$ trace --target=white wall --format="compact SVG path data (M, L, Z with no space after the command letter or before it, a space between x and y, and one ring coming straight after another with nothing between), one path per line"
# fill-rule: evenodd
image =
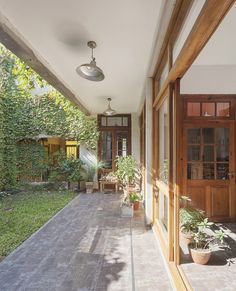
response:
M132 147L131 152L134 157L137 161L139 164L140 162L140 133L139 122L139 118L138 114L133 113L131 116L131 127L132 125L131 132L131 141Z
M236 65L201 65L197 66L192 66L187 72L184 76L181 81L181 93L184 94L222 94L236 94Z

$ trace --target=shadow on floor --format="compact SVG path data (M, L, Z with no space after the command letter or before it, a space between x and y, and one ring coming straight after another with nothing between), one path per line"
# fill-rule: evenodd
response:
M217 223L214 228L214 230L219 229L223 229L228 236L222 246L213 246L213 252L211 257L207 265L200 265L193 263L187 247L181 242L181 267L194 290L200 291L217 290L236 290L236 227L236 223Z

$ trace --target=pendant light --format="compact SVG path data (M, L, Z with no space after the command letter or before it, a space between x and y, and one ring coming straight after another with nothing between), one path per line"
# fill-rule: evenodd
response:
M92 51L91 56L92 59L90 63L88 64L84 64L76 68L76 72L82 77L91 81L102 81L105 77L102 70L100 68L96 66L96 62L95 59L93 55L93 49L97 46L95 41L89 41L87 44L88 47L91 48Z
M111 108L110 103L112 99L111 98L107 98L108 102L108 107L107 108L103 113L103 115L110 116L116 115L116 111L115 110Z

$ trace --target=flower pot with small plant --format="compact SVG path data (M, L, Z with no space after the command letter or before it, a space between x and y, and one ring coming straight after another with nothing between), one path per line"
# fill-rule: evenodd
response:
M104 162L100 161L98 162L90 163L86 165L86 171L85 178L86 182L85 183L86 189L86 193L93 193L94 185L95 174L96 174L98 169L102 168L104 164Z
M134 191L136 186L135 183L135 178L138 171L138 166L137 162L134 158L133 156L129 155L128 156L120 157L119 156L116 160L116 169L117 167L116 173L115 173L121 183L122 183L124 191L126 195L127 196L130 192Z
M133 216L133 212L134 210L133 205L128 198L129 197L125 197L121 203L120 209L121 217L127 217L132 218Z
M207 264L210 259L212 252L212 246L218 244L222 244L224 240L227 236L223 230L217 230L213 231L213 235L210 235L205 231L209 228L214 224L213 222L209 222L207 217L202 222L197 225L197 230L194 234L194 240L189 246L191 255L194 262L198 264L203 264L201 265Z
M136 192L132 192L129 194L129 198L130 202L134 205L133 206L134 211L138 210L140 206L140 202L141 198L139 194Z
M205 218L204 211L201 210L193 207L188 204L192 201L189 197L185 196L181 196L181 202L183 206L180 209L179 216L180 220L180 224L181 236L187 245L191 243L193 240L194 236L194 232L196 232L198 228L198 224L202 222Z

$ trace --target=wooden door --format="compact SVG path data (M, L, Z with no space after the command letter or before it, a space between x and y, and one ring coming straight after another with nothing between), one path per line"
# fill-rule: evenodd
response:
M235 174L234 131L234 126L232 122L225 122L221 121L216 123L199 122L195 122L191 124L185 124L184 129L184 176L183 183L184 189L184 194L190 197L192 201L192 205L204 210L210 219L216 221L233 221L235 218Z

